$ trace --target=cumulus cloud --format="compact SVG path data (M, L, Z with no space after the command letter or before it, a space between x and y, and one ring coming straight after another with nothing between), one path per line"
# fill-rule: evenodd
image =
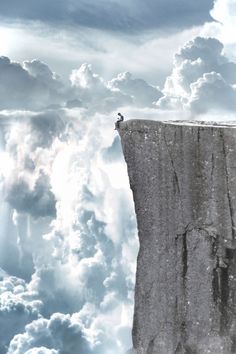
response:
M123 0L119 1L115 0L111 1L98 0L95 4L92 0L87 1L81 0L78 2L71 0L65 3L64 1L52 1L49 3L45 0L36 5L27 0L20 6L16 0L11 0L6 3L0 3L0 11L2 15L11 19L17 19L21 18L31 20L39 20L51 24L69 24L73 26L82 26L95 28L112 31L130 32L140 30L144 30L156 28L161 29L185 28L204 23L206 21L211 19L209 12L213 5L213 0L199 0L197 4L185 0L180 2L177 9L170 0L159 0L157 1L149 0L144 3L140 0L137 1L131 0L127 2Z
M97 74L92 71L92 66L89 64L83 64L80 68L72 71L70 78L72 86L74 89L76 94L92 112L107 112L112 111L118 108L118 107L131 104L132 100L131 97L119 90L113 90L108 87L106 82Z
M88 108L91 113L98 112L104 113L113 111L123 106L149 107L162 95L159 89L148 84L145 80L139 79L133 79L131 74L127 72L119 74L117 77L107 82L97 74L93 72L91 64L83 64L79 69L73 70L70 78L73 90L74 97L79 97L82 102L79 106L83 104L84 106Z
M153 102L160 98L163 95L159 89L148 84L142 79L132 79L132 73L126 72L120 74L109 82L108 85L111 89L117 89L131 97L136 107L140 107L151 106Z
M203 113L213 109L230 110L235 110L235 95L236 73L236 63L229 61L227 57L223 54L223 45L219 40L212 38L206 38L198 37L187 43L175 56L174 67L171 75L167 78L164 89L164 97L160 98L157 103L157 107L169 109L189 109L194 113Z
M116 354L121 354L131 346L130 330L132 319L133 291L137 248L136 227L126 171L117 142L113 144L115 137L113 122L107 114L93 113L83 108L67 108L54 112L50 110L39 114L34 112L4 113L4 117L14 124L5 125L4 132L5 140L4 153L11 163L11 172L3 174L4 192L10 206L8 223L14 229L15 267L10 269L10 274L16 275L17 268L23 267L22 275L25 288L23 298L29 302L36 301L40 303L37 322L31 322L35 318L24 316L20 332L13 328L8 337L11 342L8 353L66 352L73 353L75 344L84 353L92 353L103 354L110 351ZM68 329L62 329L62 324L58 325L61 329L57 334L48 329L51 323L56 323L54 313L60 313L61 318L67 316ZM2 242L4 253L9 256L10 248L8 242ZM76 90L83 90L81 83L77 83ZM77 327L75 332L71 324L72 318ZM3 353L6 353L8 344L4 342ZM0 236L0 240L5 237L5 230ZM70 344L65 342L71 334ZM102 83L106 91L112 91ZM4 300L1 294L0 303ZM43 336L38 338L39 331ZM114 209L109 207L113 203Z
M218 72L205 73L204 75L191 85L191 95L187 104L191 111L198 113L203 113L215 109L236 111L236 88L228 84Z
M42 353L63 353L68 354L80 352L85 354L96 353L100 354L109 353L124 353L123 348L117 344L123 335L121 327L116 330L109 325L111 320L107 314L97 316L97 309L91 304L87 303L81 311L72 315L59 313L54 313L49 319L41 318L32 322L25 327L25 332L17 335L11 340L7 353L8 354ZM113 312L113 316L119 316L119 312L124 312L126 309L119 308L118 311ZM123 328L127 331L129 328Z
M70 315L67 315L56 313L48 320L42 318L32 322L25 327L25 333L16 335L11 342L7 354L11 354L40 353L39 349L44 353L55 353L62 352L66 354L69 354L77 352L89 353L85 346L83 338L81 334L81 327L79 323L71 319Z
M18 63L10 61L10 59L6 57L0 57L0 109L39 109L58 100L58 94L56 90L60 85L57 78L50 74L47 70L45 65L39 61L26 62L23 66Z
M9 277L5 275L3 279L0 282L0 324L1 328L0 339L0 352L5 354L10 341L15 334L23 331L26 324L36 319L40 316L39 314L42 303L38 300L34 300L30 293L27 291L27 287L25 281L21 279L14 277Z
M51 84L52 86L56 86L56 85L60 86L59 76L55 73L51 71L51 70L47 64L42 62L39 60L33 59L35 60L29 61L25 61L23 62L23 66L29 73L29 74L38 79L46 84Z
M217 38L225 44L226 46L227 53L235 56L235 47L234 49L235 41L235 37L234 35L235 31L235 27L236 7L235 0L215 0L213 9L210 12L215 21L214 22L205 24L202 32L204 35L213 36Z
M58 75L52 71L46 64L38 60L24 61L22 64L10 61L8 57L0 57L0 91L1 95L0 102L0 109L36 110L41 111L46 109L53 111L65 107L69 109L80 108L87 109L92 115L96 112L107 113L111 112L121 107L133 105L142 107L151 106L152 102L157 100L161 95L159 90L141 79L133 79L130 73L119 74L117 78L115 78L108 82L94 72L91 65L84 63L77 69L72 70L70 77L70 83L62 83ZM51 115L46 124L55 120ZM43 122L42 116L40 121Z

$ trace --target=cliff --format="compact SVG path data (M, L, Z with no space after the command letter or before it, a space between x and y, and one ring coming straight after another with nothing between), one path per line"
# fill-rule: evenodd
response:
M133 329L133 345L138 354L167 354L198 353L223 354L236 353L236 188L236 125L186 122L164 122L137 120L131 120L121 123L119 130L124 156L127 164L130 183L133 194L137 219L140 245L138 257L135 293L135 303Z

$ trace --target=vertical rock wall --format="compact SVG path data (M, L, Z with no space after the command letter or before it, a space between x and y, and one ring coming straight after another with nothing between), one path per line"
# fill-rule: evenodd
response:
M137 120L131 120L121 124L119 131L134 199L138 225L140 248L138 256L135 295L135 304L133 330L133 344L138 354L171 354L178 353L225 354L236 353L236 127L224 125L196 124L189 122L161 122Z

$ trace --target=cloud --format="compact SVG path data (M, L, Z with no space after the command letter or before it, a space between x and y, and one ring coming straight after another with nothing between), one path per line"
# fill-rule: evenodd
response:
M0 109L28 109L32 108L35 110L39 109L50 103L57 102L58 93L55 91L59 85L58 79L52 76L50 77L49 73L45 74L46 70L45 65L39 61L26 62L23 66L18 63L10 61L10 59L6 57L0 57ZM44 75L43 72L42 67L44 67ZM39 73L41 69L41 74Z
M95 3L90 0L86 2L82 0L76 2L72 0L65 2L61 0L48 2L44 0L37 4L32 4L31 0L24 0L20 7L16 0L11 0L6 3L0 3L0 9L1 15L7 18L16 20L19 19L41 21L55 25L56 24L88 27L111 31L130 32L140 30L147 30L155 28L168 30L170 29L191 27L211 20L209 12L213 5L213 0L199 0L197 5L186 0L179 3L176 9L171 1L161 0L155 1L149 0L144 3L140 0L120 1L115 0L111 1L100 0Z
M198 113L202 113L206 112L210 110L225 110L236 111L236 89L227 83L220 74L215 72L205 74L195 82L191 86L191 95L187 104L191 111Z
M23 64L23 68L28 71L29 74L47 85L51 85L52 87L53 88L58 86L60 87L61 86L61 82L59 81L59 77L56 73L52 72L48 65L38 60L35 59L31 61L24 61Z
M159 90L141 79L133 79L130 73L119 74L117 78L115 78L108 82L93 71L91 64L84 63L77 69L72 70L70 77L70 84L63 84L58 75L50 70L46 64L38 60L24 61L23 64L12 62L6 57L0 57L0 78L2 79L0 85L0 93L3 92L0 101L0 110L13 109L41 111L48 110L48 115L51 114L45 125L49 124L50 120L53 125L56 119L52 116L57 114L52 112L64 107L69 109L80 108L87 109L92 115L96 112L109 113L121 107L132 105L137 105L141 107L151 106L153 101L157 100L161 95ZM46 118L43 118L43 112L38 120L42 125ZM49 132L45 131L47 135L51 132L51 127ZM37 122L37 118L33 119Z
M109 81L120 72L130 71L136 78L142 78L154 85L158 84L162 86L166 76L170 72L172 65L172 59L175 52L188 40L199 34L201 27L193 27L180 31L175 31L171 33L161 32L155 29L141 33L131 34L127 33L122 35L113 32L83 27L76 28L68 26L60 28L53 26L38 23L31 26L26 22L18 22L13 24L8 22L2 22L0 26L0 30L2 54L10 57L16 61L22 62L26 58L39 58L62 76L63 81L67 80L71 70L77 68L83 63L90 63L102 77Z
M41 174L35 182L34 186L31 188L25 179L19 179L8 185L6 192L6 201L15 209L19 212L24 213L28 213L34 217L55 216L56 214L56 206L55 208L56 201L54 196L50 189L50 185L48 177L43 174Z
M40 350L44 353L62 353L69 354L79 352L86 354L99 353L97 354L112 353L124 353L125 348L119 345L119 340L124 339L124 331L126 334L129 328L121 326L117 328L110 325L112 320L113 326L115 323L115 318L119 320L121 313L125 314L126 308L120 307L112 311L113 319L111 316L111 311L101 315L92 304L87 303L81 311L72 315L59 313L55 313L48 319L40 318L30 323L25 326L25 331L14 336L10 343L7 354L15 354L36 353Z
M58 351L53 349L49 349L44 347L35 347L37 348L32 348L28 350L26 350L28 351L24 353L26 354L58 354Z
M160 98L156 105L160 108L171 109L187 109L194 113L201 113L216 109L227 110L235 110L235 106L234 102L235 98L236 70L236 63L229 61L223 53L223 45L219 40L212 38L207 38L198 37L187 43L175 56L174 67L171 75L167 78L164 89L164 97Z
M160 98L163 95L159 89L148 84L142 79L133 79L131 73L127 72L120 74L109 82L108 85L111 89L117 89L133 98L133 104L137 107L142 107L151 106L153 102Z
M25 354L26 352L31 350L32 354L36 352L37 347L42 347L50 349L49 353L53 353L62 352L66 354L70 354L74 352L84 352L88 353L84 344L81 334L81 328L79 323L71 321L71 316L57 313L52 315L52 316L49 320L45 319L39 319L27 325L25 329L25 333L16 335L11 342L7 354Z
M0 270L0 280L2 281L4 277L8 276L8 275L1 267Z
M40 305L37 322L32 322L31 317L26 317L19 334L16 329L9 331L8 338L11 342L8 352L24 353L50 350L54 352L64 351L70 353L74 351L73 345L80 346L83 353L103 354L112 350L112 353L121 354L131 346L131 331L135 261L137 253L136 225L125 166L121 154L121 150L117 150L115 159L110 149L115 137L113 122L108 114L94 113L83 108L66 108L55 111L50 110L39 114L34 112L4 112L4 120L13 123L4 126L5 146L4 154L12 162L11 171L3 176L5 192L10 203L8 225L14 229L12 242L15 248L14 267L10 269L10 274L15 273L22 266L24 270L22 277L27 273L25 283L27 301L39 301ZM61 319L67 316L68 327L64 328L60 320L60 330L52 335L50 324L55 323L55 313L60 313ZM3 252L8 259L12 250L7 242L1 242ZM103 80L99 79L106 94L110 92ZM0 240L6 238L7 230L0 234ZM89 88L93 91L96 84L96 78ZM77 83L76 90L83 90L82 85ZM76 334L73 330L72 322L77 324ZM70 345L66 340L71 334ZM107 151L108 159L103 158ZM53 213L49 207L53 205ZM114 207L110 208L111 202Z
M89 108L93 112L99 111L102 112L109 112L114 110L121 106L128 105L132 103L132 98L119 90L113 90L108 87L106 82L97 74L92 71L92 65L84 63L79 69L73 70L70 77L71 83L75 93L78 98L79 96L85 106Z
M0 324L1 328L0 339L0 352L5 353L10 341L15 334L23 331L26 324L38 318L41 305L42 305L40 301L34 300L31 295L27 291L27 287L25 282L21 279L14 277L9 277L5 276L0 282Z
M105 161L109 162L113 162L121 159L122 157L122 149L120 139L117 135L117 137L115 137L112 143L112 145L107 148L104 149L103 153L103 157Z
M83 64L79 69L73 70L70 78L75 97L80 97L80 98L84 106L88 108L91 112L110 112L123 106L150 107L162 94L159 89L148 84L145 80L139 79L133 79L131 74L127 72L119 74L117 77L107 82L97 74L94 73L90 64Z
M77 99L71 99L73 100L68 100L66 103L66 108L72 109L70 108L76 108L83 107L83 104L81 100Z
M45 112L40 114L34 115L30 118L30 133L31 149L33 150L39 147L50 147L56 137L60 137L63 133L65 128L65 123L62 118L57 112Z
M6 152L11 160L16 162L11 165L11 175L6 180L4 186L5 199L10 205L20 213L28 213L36 218L48 216L53 217L56 215L56 200L51 190L50 183L50 166L49 161L51 153L51 147L53 143L64 132L65 125L60 116L54 112L46 112L39 114L32 114L31 117L27 118L20 123L14 125L9 131L6 146Z
M71 87L63 85L58 76L50 70L46 64L38 60L29 61L25 61L21 64L12 62L7 57L0 57L0 76L1 80L0 87L0 91L2 95L0 99L0 109L42 109L47 107L50 109L57 109L64 106L70 109L78 107L83 107L88 109L92 112L100 111L104 113L113 111L119 107L130 105L149 106L161 96L160 90L148 84L143 79L132 79L132 75L129 73L120 74L109 82L107 82L97 74L93 72L91 65L85 63L81 65L79 69L74 69L70 75ZM56 119L50 116L46 124ZM43 122L42 114L39 121Z
M3 171L0 188L1 198L0 204L1 214L4 220L0 232L0 242L1 246L0 261L0 266L9 273L29 281L35 270L35 267L33 258L34 250L42 247L42 237L44 233L48 232L50 222L56 215L56 199L52 191L50 179L50 170L53 159L59 146L54 148L52 147L64 133L65 125L60 115L50 111L39 114L32 112L4 112L4 123L2 127L5 137L5 150L2 154L2 162L6 161L5 167ZM33 237L31 234L31 221L33 226Z
M232 50L235 56L235 37L234 35L235 31L235 27L236 7L235 0L214 0L214 6L210 13L215 20L215 22L209 23L204 26L202 33L206 36L213 36L217 38L224 43L225 46L228 53L232 54Z

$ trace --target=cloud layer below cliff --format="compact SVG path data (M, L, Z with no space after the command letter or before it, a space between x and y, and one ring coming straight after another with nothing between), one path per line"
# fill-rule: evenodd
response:
M0 336L1 353L57 353L61 351L70 354L79 348L84 353L123 353L130 345L130 329L132 318L132 311L135 261L137 249L136 227L127 176L121 154L119 141L115 136L109 116L99 113L85 113L85 109L76 107L39 112L27 111L2 111L1 128L4 137L0 157L0 163L5 162L5 168L1 168L1 214L4 218L0 232L0 266L3 270L0 274L0 320L5 327Z

